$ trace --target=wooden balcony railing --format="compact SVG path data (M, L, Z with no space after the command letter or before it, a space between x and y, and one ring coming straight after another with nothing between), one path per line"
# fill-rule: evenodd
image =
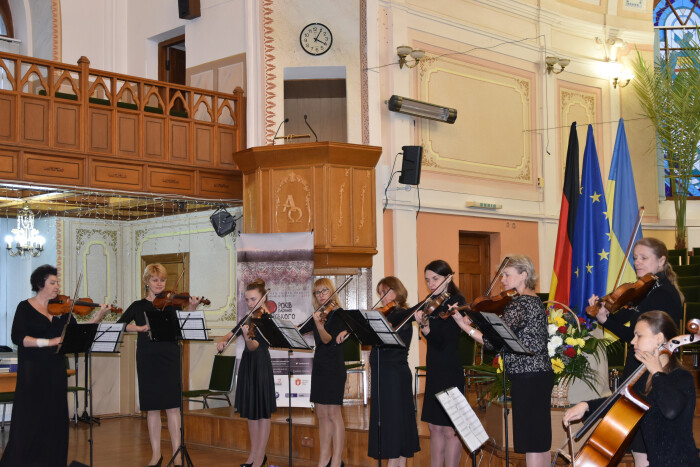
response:
M230 94L183 86L88 68L90 60L81 56L78 66L0 52L0 180L23 181L62 186L75 186L143 193L157 193L193 196L206 199L240 200L242 196L242 178L233 159L233 154L245 148L245 98L240 87Z

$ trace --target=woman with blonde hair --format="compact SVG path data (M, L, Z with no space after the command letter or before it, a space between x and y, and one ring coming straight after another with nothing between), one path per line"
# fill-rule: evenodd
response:
M347 333L344 322L336 313L343 306L335 293L335 286L329 278L321 278L315 281L313 288L313 299L314 309L318 309L323 305L327 306L313 313L313 329L315 344L312 372L310 400L314 403L319 423L320 449L319 467L340 467L345 465L342 460L345 438L345 431L342 413L343 396L347 377L343 352L343 342Z
M161 454L161 409L166 411L168 429L174 453L180 446L180 418L179 411L181 400L181 383L179 375L179 351L177 342L159 342L151 341L148 334L149 328L146 321L146 312L163 313L171 307L167 306L162 310L156 309L153 303L157 295L165 291L167 279L167 271L164 266L158 263L146 265L142 278L147 293L146 297L131 304L119 319L118 323L127 323L126 332L138 332L136 356L140 409L147 412L147 422L152 453L148 466L160 466L163 458ZM201 301L201 297L190 297L186 310L194 310ZM182 455L177 465L182 465Z

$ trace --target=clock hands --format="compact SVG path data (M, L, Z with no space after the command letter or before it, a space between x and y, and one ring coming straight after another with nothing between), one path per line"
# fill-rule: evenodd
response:
M314 41L318 42L324 45L324 46L328 44L327 43L322 41L315 38Z

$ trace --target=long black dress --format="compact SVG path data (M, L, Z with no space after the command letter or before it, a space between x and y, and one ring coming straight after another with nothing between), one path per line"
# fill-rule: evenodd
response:
M181 388L179 374L179 354L177 342L154 342L150 340L147 332L138 332L136 356L140 409L144 411L162 410L180 407ZM142 299L132 303L118 320L119 323L130 323L134 321L136 325L141 326L146 325L145 310L150 309L155 312L159 312L148 299Z
M658 310L666 312L673 320L678 327L683 314L682 301L679 292L663 271L656 274L657 280L653 287L636 307L627 307L609 315L607 320L602 326L615 334L623 341L627 343L627 355L622 377L624 382L637 368L641 363L635 358L633 349L630 344L634 336L634 330L638 317L646 311ZM646 452L645 441L638 430L630 445L630 450L641 453Z
M312 322L315 344L311 381L310 402L328 405L342 405L345 386L347 376L343 352L343 344L337 344L336 338L341 331L345 330L345 325L341 318L335 314L337 310L333 310L328 315L324 328L331 336L331 341L326 344L322 341L315 323Z
M68 454L69 430L66 366L64 355L55 353L57 347L30 348L24 347L23 341L26 336L49 339L59 337L67 321L73 317L69 314L56 316L49 320L26 301L19 302L14 318L11 334L12 341L18 348L18 367L17 382L12 412L12 421L7 445L0 460L0 467L66 467Z
M268 343L256 332L255 339L259 345L255 351L250 351L244 344L244 349L239 366L235 397L235 409L242 417L250 420L269 419L272 412L277 411L274 378Z
M407 360L413 332L412 324L408 323L397 333L407 347L403 348L387 348L379 349L373 346L369 359L371 367L371 395L368 455L373 458L379 458L378 433L377 421L379 410L381 410L381 457L386 460L401 457L413 457L414 453L420 451L420 447L412 393L412 376ZM386 318L394 327L402 323L411 311L395 308Z
M652 376L652 388L648 395L644 396L649 373L644 374L633 387L636 393L648 401L651 407L644 415L639 425L639 435L643 438L650 467L700 467L700 461L693 434L693 421L696 402L695 386L692 375L684 368L677 368L667 374L660 372ZM602 398L588 402L589 409L585 416L596 410L606 399Z
M449 426L453 425L447 414L437 400L436 394L452 387L457 387L463 394L465 383L464 371L460 359L458 348L461 329L452 318L444 319L438 317L440 312L447 311L448 306L452 304L464 305L466 301L462 295L453 295L447 300L430 316L430 332L425 336L427 344L426 361L427 371L421 421L441 426Z

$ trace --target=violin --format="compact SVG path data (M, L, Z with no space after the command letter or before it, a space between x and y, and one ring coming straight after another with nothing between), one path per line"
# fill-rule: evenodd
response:
M189 305L190 296L188 292L181 292L179 293L172 291L164 291L156 295L153 304L155 308L162 309L168 306L173 306L177 308L181 308ZM210 305L210 300L202 298L200 303L204 305Z
M622 457L634 434L634 429L650 406L647 402L636 394L632 387L646 371L645 364L640 364L637 370L592 414L588 418L581 429L572 438L570 423L567 428L569 449L571 450L572 465L583 466L602 466L617 465ZM678 347L700 341L700 319L691 319L687 325L687 329L691 334L677 336L661 346L661 353L672 354ZM610 409L597 426L589 438L574 457L573 452L573 440L581 438L595 423L600 416L609 406Z
M648 293L656 283L658 278L650 272L633 283L622 284L609 294L599 298L595 304L587 307L586 311L588 315L595 317L602 306L605 306L612 314L621 308L630 305L634 305L640 302Z
M249 323L248 336L251 340L255 338L255 324L253 320L257 319L261 319L265 314L269 314L268 310L264 306L260 306L251 313L248 319Z
M397 332L412 319L417 311L424 310L424 318L431 314L450 296L446 289L441 294L434 298L430 293L423 301L423 302L416 306L410 314L399 324L394 328L394 332ZM448 274L434 290L438 290L442 285L447 283L452 278L453 274ZM449 313L449 311L444 311L439 314L445 319L452 315L448 314L444 318L442 313Z
M451 311L450 316L456 311L488 312L500 315L508 304L515 298L520 296L516 289L510 289L492 296L490 294L498 279L510 261L510 257L505 257L498 269L496 273L484 295L476 298L470 304L456 308Z
M248 312L245 317L238 322L231 332L231 337L226 342L222 350L218 352L220 356L226 348L237 336L243 325L250 325L248 334L250 338L255 338L255 333L251 321L252 318L261 318L263 313L269 313L264 306L267 297L271 289L268 289L265 293L255 304L252 311ZM207 300L205 304L209 304L209 300ZM205 302L203 298L202 303Z
M71 299L71 297L64 295L59 295L55 298L50 300L48 306L48 310L51 315L57 316L72 312L77 315L81 316L85 316L91 313L94 307L101 307L101 304L95 303L89 298L80 298L76 300ZM119 314L124 310L110 305L109 311Z
M388 303L388 304L378 308L375 308L375 310L380 311L385 317L389 315L393 310L395 308L399 305L394 301L392 301Z
M325 324L329 315L332 310L338 307L338 305L333 301L331 301L323 307L315 311L320 311L321 315L319 319L322 324Z
M437 296L433 298L426 304L424 312L424 316L432 316L436 311L446 300L450 298L450 293L446 290ZM438 312L438 316L443 319L446 319L452 315L453 311L448 309Z

